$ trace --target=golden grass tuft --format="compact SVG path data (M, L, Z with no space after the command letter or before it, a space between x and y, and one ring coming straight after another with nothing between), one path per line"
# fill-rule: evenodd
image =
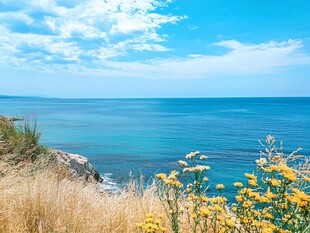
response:
M143 195L139 195L136 191L135 185L132 182L127 189L118 194L113 194L103 193L98 190L98 186L91 184L86 185L82 182L68 180L60 178L55 171L45 170L30 176L26 171L18 172L11 172L0 179L0 232L95 232L135 232L136 228L135 223L139 220L143 220L145 215L149 212L156 213L163 213L162 206L159 199L156 196L154 189L150 188L145 191Z
M130 184L127 189L117 194L110 194L100 192L97 185L75 181L71 181L67 179L60 178L55 171L45 170L32 175L25 171L13 171L0 178L0 232L7 233L12 232L16 233L21 232L89 232L95 233L98 232L116 233L123 232L138 232L135 223L143 220L145 215L150 212L159 214L164 212L160 201L157 197L153 188L146 189L143 195L138 194L134 183ZM5 167L2 163L1 168Z

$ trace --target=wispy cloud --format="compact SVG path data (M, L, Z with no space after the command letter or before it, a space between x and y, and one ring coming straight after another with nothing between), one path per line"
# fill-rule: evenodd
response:
M188 26L188 29L191 31L196 30L200 27L199 26L191 25L192 26Z
M93 74L129 77L154 78L187 79L204 78L225 75L236 76L251 75L270 74L280 72L282 68L303 65L310 66L310 55L302 52L302 41L298 40L291 40L280 42L272 42L257 44L246 44L233 40L217 42L214 45L227 48L226 52L220 55L191 54L184 58L179 57L168 59L160 59L150 60L146 62L117 62L113 61L105 63L104 67L100 69L93 69Z

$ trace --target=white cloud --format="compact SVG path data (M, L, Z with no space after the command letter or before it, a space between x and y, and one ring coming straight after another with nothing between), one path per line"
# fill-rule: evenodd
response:
M27 23L25 24L29 24L33 23L33 19L26 14L19 12L0 12L0 19L3 24L9 23L13 21L21 21Z
M302 46L301 40L291 40L280 42L273 42L258 44L245 44L233 40L229 41L221 41L215 45L229 48L227 52L221 55L213 55L193 54L183 58L161 59L148 61L147 63L137 62L113 62L105 63L105 67L102 71L98 70L98 75L105 75L108 69L112 70L114 76L136 77L147 78L158 78L185 79L206 78L223 75L231 75L235 76L246 75L250 75L269 74L277 72L282 68L301 65L310 66L310 55L303 53L299 50Z
M62 60L67 61L78 61L83 64L101 63L105 60L111 58L124 55L131 51L155 51L160 52L169 50L159 43L165 41L166 35L159 34L157 30L163 25L169 23L174 24L183 18L179 16L167 15L156 13L156 8L166 6L170 1L160 0L87 0L75 1L75 5L71 4L64 0L24 0L16 1L0 0L3 12L0 11L0 63L7 63L11 61L14 63L20 59L19 65L24 63L25 66L35 63L40 63L40 55L42 66L47 60L49 64L58 63Z
M51 71L58 70L87 74L129 77L154 78L204 78L221 75L243 75L262 74L278 72L281 68L299 65L310 65L310 56L302 51L303 42L299 40L291 40L279 42L272 41L258 44L247 44L234 40L222 41L212 44L228 50L224 53L219 55L199 54L190 54L185 57L178 57L166 59L160 58L145 61L121 62L119 58L126 59L125 55L146 51L165 52L174 49L165 47L163 43L169 35L160 34L158 29L167 24L174 24L187 17L168 14L160 14L156 10L169 4L172 0L73 0L69 1L61 0L22 0L18 1L0 0L0 63L17 66L22 68ZM197 26L192 26L189 30L195 30Z

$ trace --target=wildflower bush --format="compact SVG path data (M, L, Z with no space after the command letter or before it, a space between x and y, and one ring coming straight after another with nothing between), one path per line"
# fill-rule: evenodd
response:
M181 174L177 171L172 171L168 174L161 173L156 175L158 182L158 193L170 222L172 232L256 232L260 233L279 232L310 232L310 198L309 194L310 186L310 168L308 160L302 156L298 155L299 149L286 156L282 150L282 146L278 149L276 145L274 137L269 135L261 145L265 148L260 152L260 157L256 162L257 164L256 171L252 173L244 173L247 179L247 183L236 182L233 184L239 192L235 198L237 202L228 204L227 199L224 195L225 188L223 184L217 184L216 188L220 193L216 196L208 197L208 181L207 174L210 169L206 164L207 156L201 155L198 151L190 153L185 157L186 161L182 160L178 161L183 173L187 178L188 184L183 186L179 179ZM139 223L139 229L143 232L163 232L163 230L155 226L153 220L147 218L144 223ZM149 223L154 224L153 228L149 228ZM185 225L188 229L181 229Z

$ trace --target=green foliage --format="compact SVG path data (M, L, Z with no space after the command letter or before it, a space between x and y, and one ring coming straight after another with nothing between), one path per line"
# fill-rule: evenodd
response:
M0 118L0 156L6 155L10 155L10 159L16 163L23 161L33 162L37 160L39 155L46 154L48 153L48 149L46 147L39 144L40 134L38 131L36 117L34 116L32 117L26 116L23 121L19 123L15 123L5 118Z

